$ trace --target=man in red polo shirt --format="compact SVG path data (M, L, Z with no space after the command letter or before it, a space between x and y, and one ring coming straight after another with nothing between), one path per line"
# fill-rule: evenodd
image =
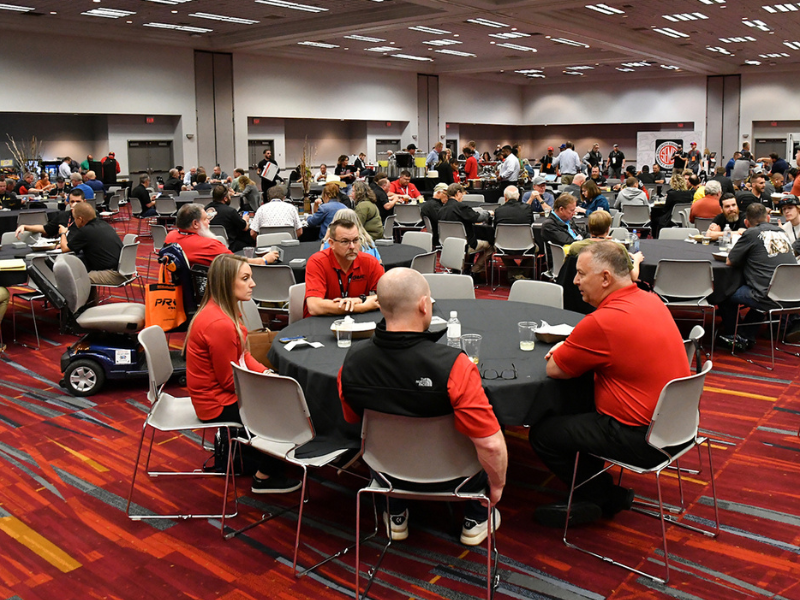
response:
M576 378L590 371L594 373L594 410L575 414L567 408L562 414L547 417L531 428L530 442L535 452L555 475L568 484L572 481L576 451L581 453L576 483L584 482L602 469L604 461L589 455L595 454L643 467L655 466L664 459L664 455L644 440L662 389L670 380L691 375L680 333L671 315L658 296L639 289L631 279L628 259L624 247L612 241L600 241L585 247L578 256L575 281L585 302L597 308L577 325L567 340L554 346L547 355L547 375L555 379ZM589 481L575 492L569 524L585 523L603 516L610 518L621 510L630 508L634 495L633 491L614 484L611 474L606 472ZM566 503L538 507L534 516L542 525L565 527Z
M420 193L414 184L410 182L411 178L411 172L404 170L400 172L399 178L390 184L390 192L410 199L418 198Z
M180 207L176 217L176 223L177 229L170 231L165 240L165 244L176 243L181 246L190 264L209 266L217 255L233 253L211 233L209 228L210 218L201 204L191 203ZM280 255L276 252L269 252L262 257L246 259L249 264L262 265L274 263Z
M360 251L359 229L349 221L338 220L331 223L328 230L330 235L330 247L311 256L306 266L306 292L303 313L303 317L326 315L342 315L352 313L361 313L379 309L377 297L375 293L378 281L384 272L382 265L372 256Z

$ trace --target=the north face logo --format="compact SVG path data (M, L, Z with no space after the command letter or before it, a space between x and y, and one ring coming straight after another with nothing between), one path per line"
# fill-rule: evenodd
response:
M428 388L432 387L432 380L429 378L422 378L416 381L418 387L424 387Z

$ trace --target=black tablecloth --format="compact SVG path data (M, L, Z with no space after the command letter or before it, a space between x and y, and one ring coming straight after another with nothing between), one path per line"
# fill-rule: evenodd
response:
M483 337L480 353L481 367L500 370L511 369L512 362L516 368L517 380L483 380L484 388L500 422L506 425L535 424L547 414L576 403L583 405L592 398L593 380L591 374L575 380L555 380L547 378L544 356L551 345L538 342L532 352L524 352L519 349L517 322L524 320L546 321L552 325L563 323L574 325L583 317L577 313L523 303L494 300L441 300L434 303L434 314L447 319L451 310L457 310L463 333L480 333ZM304 390L318 438L311 453L317 453L344 439L350 442L351 447L357 447L361 426L345 423L337 391L336 377L348 350L338 348L330 326L337 317L312 317L294 323L280 333L287 337L305 335L309 341L324 343L324 348L301 347L287 353L284 344L274 343L268 357L280 374L294 377ZM379 312L353 315L357 322L379 321L382 317ZM353 340L354 345L362 344L364 340Z
M470 189L466 192L469 194L482 195L484 198L484 203L490 203L495 204L499 203L499 198L503 195L503 191L499 188L493 188L489 189Z
M397 267L409 267L414 257L425 252L424 250L415 246L400 244L394 244L390 246L377 246L383 265L386 270ZM292 259L302 258L307 260L320 249L320 241L301 242L296 246L278 246L284 251L282 264L289 264ZM297 283L305 282L305 264L297 268L291 264Z
M0 270L0 286L6 287L25 284L27 281L27 273L25 270L17 271L6 271ZM4 260L18 258L23 258L32 251L29 247L18 249L14 248L10 245L0 248L0 260Z
M18 210L0 211L0 234L11 231L15 231L17 227L17 220L18 216L21 212L28 213L29 209ZM57 212L57 209L34 209L34 211L39 210L45 210L48 215Z
M714 282L714 291L708 300L712 304L716 304L731 296L736 289L742 285L742 274L739 268L729 267L723 262L715 260L712 254L720 249L715 243L707 246L674 240L655 240L649 239L640 241L640 248L644 256L644 260L640 266L640 280L652 284L654 280L658 261L664 259L691 260L708 260L712 263Z

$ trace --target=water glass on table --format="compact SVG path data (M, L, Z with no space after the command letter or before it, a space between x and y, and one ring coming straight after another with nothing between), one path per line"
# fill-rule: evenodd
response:
M524 321L518 323L520 351L532 351L535 347L535 336L538 324L535 322L530 322Z
M477 365L479 361L479 354L482 337L480 334L467 334L461 336L461 344L464 351L473 363Z

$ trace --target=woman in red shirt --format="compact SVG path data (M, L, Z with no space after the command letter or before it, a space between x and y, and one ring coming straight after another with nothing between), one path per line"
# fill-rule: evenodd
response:
M206 295L187 332L186 351L187 383L194 408L199 419L204 422L221 421L241 422L237 402L231 362L243 362L248 369L259 372L267 371L245 348L246 333L237 302L250 301L255 283L252 278L252 270L245 258L234 255L218 255L209 268ZM253 478L252 491L256 493L287 493L300 488L300 482L296 480L287 480L283 474L284 462L264 455L260 460L261 466Z

